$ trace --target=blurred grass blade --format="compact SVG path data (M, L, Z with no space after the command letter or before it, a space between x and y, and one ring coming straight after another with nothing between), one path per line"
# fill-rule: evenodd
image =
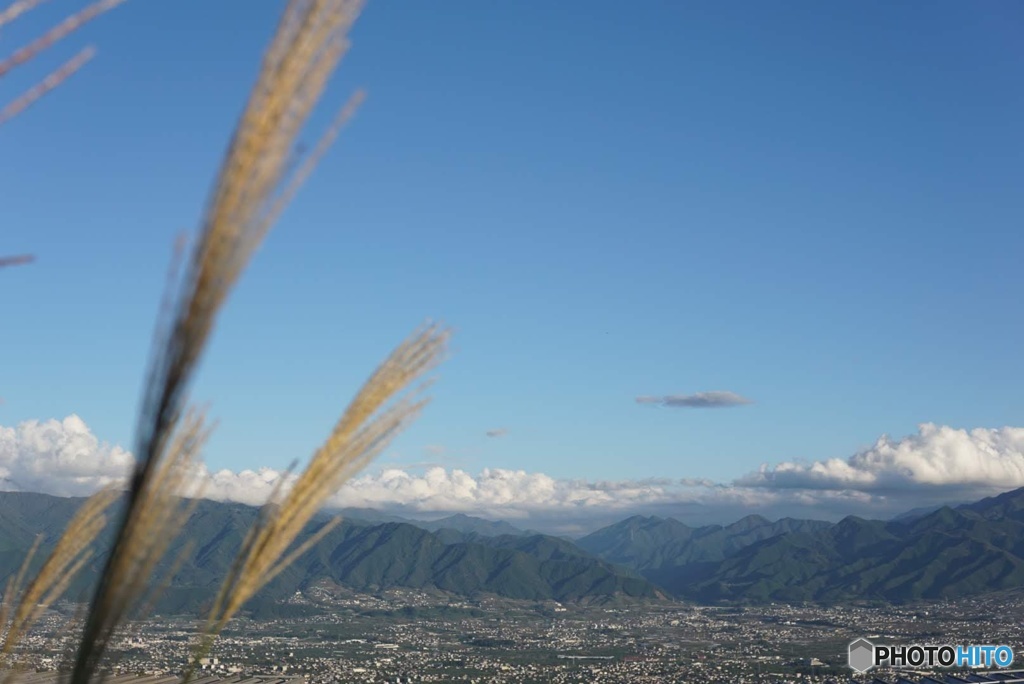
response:
M0 13L0 27L7 25L25 13L33 9L46 0L16 0Z
M100 15L121 4L126 0L98 0L77 13L68 17L38 38L14 52L11 56L4 60L0 61L0 78L10 71L35 57L48 48L77 30Z
M105 591L96 595L88 613L76 660L76 667L80 666L83 651L96 660L87 660L89 678L93 675L107 643L114 630L140 602L155 567L176 535L188 508L183 497L194 493L189 486L189 479L210 431L201 412L189 411L169 437L166 451L140 489L131 512L122 519L118 535L107 561L98 586ZM86 641L91 629L96 630L102 641Z
M6 625L7 629L0 647L0 665L8 667L14 649L41 616L67 589L93 553L92 547L107 522L106 512L117 499L117 491L106 487L87 499L72 518L35 577L21 593L20 587L32 559L42 540L40 535L28 554L17 576L9 583L0 612L0 625ZM7 618L13 607L13 619L7 624Z
M24 111L48 93L55 89L80 69L95 56L95 49L91 46L84 49L16 99L0 109L0 126Z

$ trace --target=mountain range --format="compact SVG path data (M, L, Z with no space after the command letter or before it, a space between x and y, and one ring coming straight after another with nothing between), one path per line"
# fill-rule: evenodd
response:
M868 520L850 515L837 523L788 519L773 522L751 515L731 525L691 528L671 519L633 517L579 539L578 545L599 558L631 568L676 597L704 602L735 601L809 601L832 602L859 600L902 601L959 597L983 592L1024 587L1024 488L976 502L886 521Z
M399 587L472 595L495 595L514 599L569 602L664 598L664 593L639 574L594 557L562 539L521 532L510 526L454 517L453 527L439 528L437 532L404 522L379 522L348 518L272 581L249 605L260 613L274 613L280 601L325 580L356 591L373 592ZM155 573L162 577L181 556L181 563L156 608L160 612L197 612L212 599L259 511L251 506L200 500ZM82 501L31 493L1 492L0 497L0 579L14 575L37 534L43 534L43 551L52 546ZM112 530L97 540L98 551L68 591L72 600L81 598L85 589L94 585L111 542ZM328 519L323 515L304 529L297 543L315 533ZM504 532L511 528L515 534L484 535L480 530Z
M691 527L671 518L633 516L574 541L521 530L506 523L459 515L429 522L407 521L365 511L347 511L346 520L266 587L248 606L258 614L279 614L286 598L323 583L359 592L377 592L393 588L409 588L468 596L492 595L533 601L590 602L681 599L707 603L777 601L787 602L902 601L949 598L1024 587L1024 492L1023 488L981 501L880 521L849 516L837 523L787 518L773 521L752 514L732 524ZM245 505L200 501L157 572L165 574L180 555L182 561L157 607L158 612L197 612L210 601L259 510ZM38 533L43 535L43 550L53 544L82 500L19 492L0 492L0 582L15 572ZM68 592L71 600L80 599L95 581L110 542L110 531L98 540L98 551ZM327 519L322 516L308 526L298 541L314 533Z

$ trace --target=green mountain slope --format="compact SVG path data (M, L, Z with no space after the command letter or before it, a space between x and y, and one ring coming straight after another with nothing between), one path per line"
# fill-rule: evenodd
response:
M727 527L690 528L677 521L654 518L630 518L580 539L579 546L604 559L626 565L680 597L700 601L835 601L869 599L889 601L947 598L1024 587L1024 489L954 508L943 507L923 515L903 517L887 522L849 517L835 524L785 519L773 523L753 515Z
M516 599L572 601L600 600L615 597L656 598L660 593L646 578L593 557L563 540L541 535L511 535L449 540L414 525L394 522L375 524L362 521L342 524L273 581L251 604L258 612L272 611L279 601L325 578L358 591L376 591L397 587L437 590L463 595L492 594ZM201 500L170 549L158 575L168 571L171 561L184 552L184 560L156 609L160 612L197 612L211 600L257 514L257 508ZM37 531L44 533L48 545L54 541L82 501L24 493L6 493L0 496L0 582L15 572ZM101 538L101 549L71 589L71 599L79 598L95 580L110 541L110 532ZM305 530L299 542L323 524L321 520Z

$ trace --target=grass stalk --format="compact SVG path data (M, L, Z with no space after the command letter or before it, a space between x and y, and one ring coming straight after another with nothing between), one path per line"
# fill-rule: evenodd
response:
M346 34L362 5L358 0L289 0L223 162L201 224L200 235L176 285L164 321L158 327L153 357L146 380L136 432L136 467L130 479L125 511L89 610L72 673L71 684L86 684L94 678L108 643L165 549L152 544L154 528L162 530L161 539L170 539L176 525L162 507L153 504L165 495L162 488L182 476L181 458L171 446L171 436L177 433L188 389L223 304L280 210L282 198L290 199L287 166L297 137L347 46ZM194 423L183 428L187 443L200 443Z

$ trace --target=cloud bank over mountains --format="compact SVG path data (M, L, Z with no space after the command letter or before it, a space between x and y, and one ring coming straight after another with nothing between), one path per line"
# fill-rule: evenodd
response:
M971 431L923 423L917 433L897 440L884 435L871 447L846 459L768 465L728 483L680 477L609 481L554 478L542 473L486 468L474 475L462 469L428 465L420 474L396 467L367 472L351 481L330 502L336 507L367 507L415 517L462 512L517 522L523 526L568 533L590 529L635 513L673 516L692 524L728 522L753 512L772 517L787 516L834 519L850 514L881 518L920 506L965 501L1024 486L1024 428L978 428ZM86 495L107 484L122 481L134 459L125 449L100 441L80 417L73 415L62 420L26 421L14 427L0 427L0 490L36 491L63 496ZM210 471L200 466L193 479L204 484L206 498L258 505L265 501L282 473L274 469Z

